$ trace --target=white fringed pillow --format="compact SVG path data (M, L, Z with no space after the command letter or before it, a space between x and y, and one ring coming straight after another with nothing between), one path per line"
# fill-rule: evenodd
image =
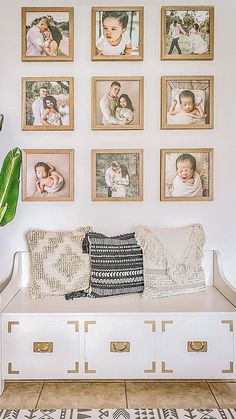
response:
M31 251L33 274L33 286L31 289L31 297L34 299L57 295L63 295L70 292L80 290L84 290L89 287L90 275L90 264L89 255L82 252L82 243L86 233L93 229L90 227L83 227L78 230L58 232L56 231L34 230L30 231L27 236L29 246Z
M194 224L189 226L180 228L150 228L146 226L140 226L136 229L135 236L139 246L143 249L144 265L144 287L143 298L154 298L196 292L204 290L206 286L204 272L202 266L203 248L205 241L205 236L203 228L200 224Z

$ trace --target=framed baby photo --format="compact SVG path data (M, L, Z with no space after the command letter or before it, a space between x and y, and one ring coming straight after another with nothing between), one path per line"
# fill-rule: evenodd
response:
M98 150L92 150L92 201L143 201L143 149L100 149Z
M213 149L209 148L176 149L161 149L160 153L161 163L161 201L209 201L213 200Z
M28 77L22 79L22 130L27 131L47 131L74 130L74 82L73 77Z
M144 128L144 78L135 76L131 77L111 76L113 77L92 77L92 130L140 130Z
M22 201L74 201L74 150L70 149L23 149L23 166L22 197Z
M212 129L214 126L214 76L169 76L161 78L161 129Z
M163 6L161 9L161 60L212 60L214 57L214 6Z
M48 8L44 7L22 7L22 61L73 61L74 57L74 9L71 7L53 7Z
M143 7L109 7L92 7L92 16L91 55L91 59L95 61L113 60L134 60L138 61L143 60L144 30L143 31L144 11Z

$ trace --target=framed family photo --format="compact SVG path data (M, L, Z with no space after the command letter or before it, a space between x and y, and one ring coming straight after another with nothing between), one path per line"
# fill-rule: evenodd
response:
M38 130L42 131L47 130L55 131L60 130L74 130L74 82L73 77L28 77L22 79L22 130L32 131L34 130Z
M92 150L92 201L143 201L143 149L101 149L99 150Z
M214 127L214 76L163 76L161 79L161 129L210 129Z
M214 57L214 6L163 6L161 9L161 60L212 60Z
M92 7L92 28L91 59L103 61L106 60L143 60L144 30L143 31L144 11L144 7L107 7Z
M144 117L144 77L127 77L92 77L92 130L112 130L116 129L135 130L143 129L144 127L143 121Z
M161 201L209 201L213 200L213 149L209 148L176 149L161 149Z
M22 7L22 61L73 61L74 57L74 9L71 7L53 7L48 8L42 7Z
M70 149L23 149L23 168L22 197L23 201L74 201L74 150Z

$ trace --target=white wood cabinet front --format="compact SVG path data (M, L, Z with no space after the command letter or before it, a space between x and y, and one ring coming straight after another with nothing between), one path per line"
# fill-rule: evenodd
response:
M136 318L121 316L118 317L110 316L108 317L98 317L85 320L84 325L84 371L86 378L110 378L114 379L119 378L154 378L156 373L156 361L155 357L156 339L156 321L152 319Z
M232 317L228 316L226 317L219 314L212 314L210 315L199 313L195 315L191 313L186 313L183 315L175 315L169 316L162 320L159 334L160 351L158 357L158 361L161 366L161 378L203 379L212 378L231 379L235 377L234 358L234 325Z
M16 316L11 318L3 318L3 334L4 338L3 343L3 378L8 379L49 379L56 378L60 379L65 378L78 378L80 365L79 364L79 321L73 318L54 316Z

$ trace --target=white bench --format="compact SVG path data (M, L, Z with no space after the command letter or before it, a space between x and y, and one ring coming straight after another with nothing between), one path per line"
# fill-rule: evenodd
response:
M235 360L236 293L224 277L219 262L219 254L214 251L204 251L204 269L207 280L207 290L199 293L182 295L149 300L143 299L140 294L136 294L98 299L78 299L66 301L64 296L47 298L42 300L31 300L29 293L32 275L31 275L30 252L16 252L12 277L0 297L2 321L2 373L1 392L4 387L4 380L29 379L183 379L236 379Z

